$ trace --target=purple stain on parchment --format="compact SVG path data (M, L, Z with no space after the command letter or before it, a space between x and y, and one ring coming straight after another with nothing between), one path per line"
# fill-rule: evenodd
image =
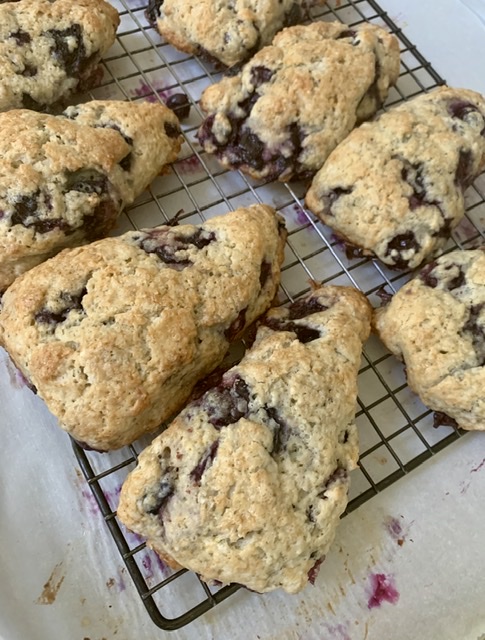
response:
M84 489L80 492L83 499L84 504L87 508L88 512L93 516L97 516L100 512L99 507L95 498L91 491L88 489Z
M368 609L380 607L383 602L388 602L391 604L396 604L399 599L399 593L396 588L394 581L394 577L392 575L378 574L370 574Z
M157 569L157 568L164 577L170 574L171 570L170 569L155 552L151 552L147 551L142 556L141 562L143 567L145 568L145 577L149 579L153 578Z
M309 223L309 218L304 209L299 205L294 203L293 208L294 213L295 211L295 218L298 224L304 225Z
M143 97L149 102L154 103L159 101L157 95L165 102L172 94L172 92L154 84L153 88L143 82L141 82L139 87L134 89L133 92L136 97ZM152 92L155 91L155 94Z
M349 634L349 630L347 625L342 624L332 625L326 624L324 625L326 633L329 634L324 637L326 638L330 638L333 640L352 640L352 638Z
M480 464L473 468L472 468L470 473L478 472L481 468L482 469L485 464L485 457Z
M202 166L199 159L194 153L193 155L187 158L177 161L176 165L178 169L179 169L184 173L194 173L201 170Z

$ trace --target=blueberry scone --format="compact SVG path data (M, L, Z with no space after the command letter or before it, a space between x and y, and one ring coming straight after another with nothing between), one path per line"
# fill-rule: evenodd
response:
M409 386L419 395L424 404L439 413L439 420L445 419L448 424L450 418L464 429L485 430L485 249L462 251L456 250L441 257L425 266L415 278L403 286L393 297L389 304L375 311L374 323L378 334L390 351L405 363Z
M67 98L74 92L87 90L99 77L99 61L114 42L119 19L116 9L103 0L21 0L0 4L0 111L16 108L41 110Z
M93 101L76 107L70 107L59 117L26 110L14 110L0 114L1 139L0 144L0 291L4 290L17 276L68 246L75 246L105 236L115 224L122 206L130 204L178 153L182 141L177 117L162 104Z
M352 29L340 23L317 22L306 26L291 27L277 34L272 43L254 56L236 76L223 78L220 82L207 88L202 95L200 105L207 116L197 134L204 150L215 155L224 167L243 170L255 178L287 180L312 176L322 165L330 153L357 123L373 115L387 95L388 89L397 79L399 71L399 48L397 39L380 27L365 24Z
M255 52L270 42L276 33L285 27L297 24L302 21L307 7L317 4L323 4L325 0L235 0L222 2L214 0L150 0L146 14L150 23L155 26L164 38L178 49L230 67L250 58Z
M476 92L445 87L413 99L383 114L373 122L364 124L350 134L334 151L314 179L306 198L307 207L360 254L374 256L394 269L416 268L428 257L438 253L464 214L464 191L485 167L485 99Z
M201 225L162 226L104 239L83 247L66 250L18 278L4 294L0 316L0 343L64 428L76 439L95 449L105 450L118 448L153 430L183 406L195 383L220 364L231 341L269 307L277 289L285 239L284 225L271 207L256 205L211 220Z
M263 318L253 345L239 364L225 373L220 383L188 405L139 457L139 463L122 488L118 516L128 528L147 538L148 544L169 564L194 570L205 580L240 583L259 593L281 588L293 594L312 581L332 542L339 519L346 506L350 471L357 466L358 438L354 421L361 348L370 331L371 308L363 295L354 288L326 286L286 308L273 309Z

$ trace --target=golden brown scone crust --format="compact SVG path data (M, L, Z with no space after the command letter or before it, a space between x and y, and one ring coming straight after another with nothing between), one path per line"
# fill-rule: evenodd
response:
M332 543L339 519L346 506L350 472L357 465L358 441L355 417L358 372L363 344L370 332L371 309L364 295L354 288L327 286L315 290L307 299L297 301L288 308L271 309L261 322L255 342L240 363L224 374L221 383L187 406L162 434L140 455L138 467L129 475L122 489L118 514L122 522L130 529L147 538L148 543L169 563L189 568L208 580L239 583L260 593L281 588L293 594L314 579L317 568Z
M354 130L333 152L315 177L306 197L307 207L350 244L361 248L364 254L375 256L387 265L400 269L417 267L428 257L436 255L443 247L451 232L464 216L464 190L485 167L485 98L474 91L444 87L412 99Z
M285 236L284 225L269 206L255 205L211 220L202 225L164 226L105 239L81 248L66 250L20 277L4 294L0 316L0 340L14 361L65 429L75 438L98 450L116 449L151 431L183 406L195 383L219 365L232 339L270 305L278 286Z
M396 82L399 72L399 47L397 39L382 28L367 23L352 29L339 22L316 22L309 25L291 27L278 33L271 44L260 51L233 77L225 77L218 83L207 88L201 98L200 105L207 117L197 133L205 152L214 153L223 166L234 169L238 168L256 178L288 180L294 177L309 177L320 168L330 153L358 122L372 116L384 100L390 86Z
M189 53L201 55L218 61L227 66L232 66L247 59L259 49L270 43L274 35L284 27L303 21L303 12L308 5L323 4L325 0L307 2L303 0L234 0L230 2L218 0L164 0L160 7L157 22L158 29L165 39L179 49Z
M392 353L405 362L409 385L427 406L452 418L464 429L485 430L485 249L463 251L457 250L443 256L423 268L418 276L403 286L393 297L389 304L375 311L374 323L377 333Z
M106 236L115 224L121 208L131 203L166 166L176 158L182 141L177 118L172 111L160 104L118 102L114 101L94 101L69 108L60 117L26 110L14 110L0 114L0 211L0 292L19 275L66 247L78 245Z
M15 108L43 109L67 98L76 90L86 90L96 79L99 61L114 42L119 19L117 10L104 0L57 0L53 2L46 0L22 0L0 4L0 111Z

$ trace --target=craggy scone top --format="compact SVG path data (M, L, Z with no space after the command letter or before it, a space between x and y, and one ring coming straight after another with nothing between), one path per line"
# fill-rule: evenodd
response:
M352 29L338 22L317 22L309 25L288 28L276 35L272 43L254 56L235 77L224 77L220 82L207 88L201 98L200 105L207 117L199 129L198 138L205 151L213 153L225 168L241 169L255 178L286 180L313 175L322 165L330 153L357 123L373 115L386 97L390 85L396 82L399 71L399 47L397 39L380 27L365 24Z
M119 20L118 11L105 0L21 0L0 4L0 111L15 108L25 108L40 110L67 97L74 91L86 90L96 79L98 64L101 58L114 42Z
M370 332L371 309L364 295L352 288L328 286L316 289L310 296L287 307L272 310L262 319L255 342L240 363L224 374L220 383L189 404L160 436L140 455L138 467L128 476L121 493L118 515L128 528L147 538L148 544L170 565L187 567L208 580L239 583L261 593L281 587L292 594L313 581L334 537L338 521L346 506L350 471L357 466L358 440L355 418L358 372L363 344Z
M219 365L232 339L268 308L277 290L286 234L282 222L268 205L254 205L210 220L201 225L163 226L104 239L80 248L66 250L18 278L3 295L0 317L0 342L64 428L76 439L94 448L103 450L118 448L153 430L182 406L197 381Z
M284 27L293 25L302 21L304 12L309 5L323 4L325 0L234 0L230 2L223 0L150 0L146 14L149 21L157 27L162 36L175 47L183 51L201 56L212 61L217 61L229 67L246 60L262 47L270 43L274 35Z
M4 290L17 276L68 246L76 246L105 236L114 226L122 206L130 204L165 167L176 158L182 142L178 120L171 110L160 104L134 103L115 101L94 101L66 109L59 117L26 110L14 110L0 114L0 211L0 291Z
M485 98L478 93L468 90L443 87L399 105L370 123L365 123L351 133L334 151L314 179L306 198L307 207L348 243L359 248L364 255L374 256L391 267L401 269L418 267L427 257L437 255L465 213L464 191L485 167Z
M485 249L451 252L426 265L414 279L404 285L392 298L390 303L375 311L374 326L379 336L392 353L404 361L409 385L420 397L424 404L454 420L464 429L485 430Z

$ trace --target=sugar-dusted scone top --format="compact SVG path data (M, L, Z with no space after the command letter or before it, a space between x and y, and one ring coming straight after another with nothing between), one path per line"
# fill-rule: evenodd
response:
M302 21L306 5L323 4L325 0L319 0L307 2L303 0L234 0L230 2L213 0L150 0L146 16L158 29L165 39L180 50L199 55L219 62L227 66L232 66L247 59L263 46L270 43L274 35L283 28Z
M387 265L400 269L418 267L427 257L435 255L441 250L454 227L459 223L464 214L464 190L485 167L485 98L474 91L444 87L408 101L355 130L335 149L314 179L306 198L308 208L349 243L362 249L363 254L375 256Z
M86 90L96 79L99 60L114 42L119 20L118 11L110 4L102 0L21 0L0 4L0 111L15 108L26 108L39 110L63 100L75 91Z
M130 204L165 167L176 158L182 142L178 121L174 113L161 104L135 103L112 101L95 101L69 108L60 117L26 110L14 110L0 114L0 211L0 291L4 290L17 276L68 246L74 246L105 236L115 224L122 206Z
M382 28L367 23L352 29L339 22L316 22L309 25L291 27L278 33L271 44L255 55L236 76L224 78L204 91L199 104L207 116L198 133L199 141L207 152L214 154L225 167L242 170L257 178L288 180L293 177L309 177L320 168L330 153L357 123L373 115L387 95L389 86L396 82L399 71L399 47L397 39Z
M64 428L76 439L96 449L115 449L131 442L155 428L182 407L196 382L220 364L231 340L269 307L278 286L285 237L284 226L271 207L255 205L223 216L213 218L202 225L163 226L104 239L80 248L66 250L18 278L4 294L0 315L0 342Z
M389 304L376 310L374 320L375 329L386 346L405 363L409 386L416 392L427 406L452 418L464 429L485 430L485 249L462 251L456 250L425 266L415 278L403 286L393 297Z
M358 436L354 419L362 344L370 332L371 308L364 296L354 288L327 286L315 290L309 297L286 308L272 309L262 320L255 342L240 363L225 373L220 384L189 404L140 456L138 465L123 484L117 516L128 528L147 538L147 543L173 566L183 566L200 574L203 579L239 583L260 593L281 588L293 594L313 579L333 540L336 526L347 503L349 472L357 466Z

